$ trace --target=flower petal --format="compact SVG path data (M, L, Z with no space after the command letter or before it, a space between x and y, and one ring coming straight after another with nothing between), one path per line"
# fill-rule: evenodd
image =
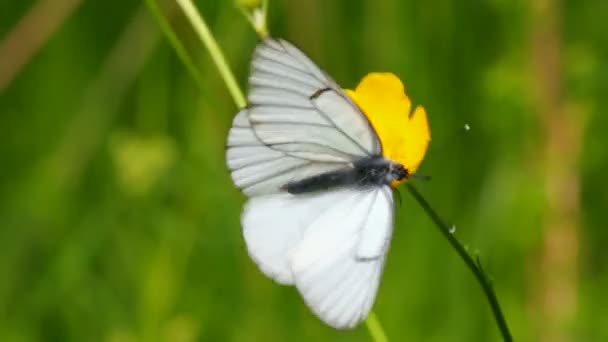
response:
M383 151L383 156L394 161L402 164L410 173L414 173L418 168L425 155L430 139L430 133L426 113L423 107L417 106L411 116L411 101L405 93L403 84L397 76L391 73L370 73L364 77L354 91L346 89L346 92L362 110L374 128L382 145ZM395 182L391 185L396 186L399 182Z

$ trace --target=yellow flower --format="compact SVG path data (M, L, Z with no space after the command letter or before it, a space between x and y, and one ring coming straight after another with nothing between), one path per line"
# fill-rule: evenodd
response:
M403 84L397 76L391 73L370 73L364 77L354 91L346 89L346 92L361 109L368 119L375 130L382 146L384 157L402 164L411 174L415 173L424 157L430 140L430 133L425 109L419 105L411 112L411 101L405 93ZM390 185L397 186L400 182L395 181Z

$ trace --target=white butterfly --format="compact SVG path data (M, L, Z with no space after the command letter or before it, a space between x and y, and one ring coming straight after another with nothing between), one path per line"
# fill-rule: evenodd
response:
M234 182L249 198L241 217L243 232L249 254L263 272L281 284L295 285L312 311L325 322L336 328L351 328L366 318L374 302L392 234L394 210L391 181L408 177L408 171L400 164L384 158L379 138L365 115L340 87L299 50L286 41L267 39L256 48L253 59L248 98L249 106L236 115L228 137L227 162Z

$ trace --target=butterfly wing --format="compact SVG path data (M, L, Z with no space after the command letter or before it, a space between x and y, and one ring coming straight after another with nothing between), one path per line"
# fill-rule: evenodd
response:
M250 111L249 118L260 140L278 150L286 151L290 154L307 158L316 156L329 157L337 161L350 161L354 158L381 153L380 144L373 129L365 116L343 90L300 51L286 41L267 39L256 48L253 59L248 98ZM316 154L308 153L312 147Z
M350 188L329 191L313 195L300 195L278 194L252 198L246 205L242 218L245 239L249 254L264 273L282 284L295 285L312 311L328 324L337 328L348 328L354 326L367 316L375 298L392 232L393 210L393 199L391 189L386 186L365 191Z
M253 129L248 118L249 111L245 109L238 113L229 132L227 154L227 164L230 170L233 181L247 196L251 197L277 193L281 193L281 187L289 182L302 179L322 173L336 170L350 166L345 162L339 162L320 156L326 149L316 148L313 144L305 152L311 155L308 159L301 155L292 155L287 151L273 148L262 142ZM313 155L318 152L318 156Z
M345 93L301 52L286 41L267 39L258 46L254 54L250 79L249 106L238 114L229 133L227 149L227 160L234 182L248 197L280 192L281 187L287 183L325 172L351 167L354 161L367 156L381 154L381 146L374 130L365 116Z

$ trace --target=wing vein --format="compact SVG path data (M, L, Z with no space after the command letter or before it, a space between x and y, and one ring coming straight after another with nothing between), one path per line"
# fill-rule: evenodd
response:
M332 124L334 128L352 142L363 152L367 155L371 155L372 154L363 147L363 146L336 124L334 120L328 115L324 111L320 110L314 101L311 101L314 108L327 120ZM332 92L336 90L332 88ZM341 96L339 92L336 93ZM364 116L365 115L360 113L360 114ZM357 109L359 112L358 108Z

